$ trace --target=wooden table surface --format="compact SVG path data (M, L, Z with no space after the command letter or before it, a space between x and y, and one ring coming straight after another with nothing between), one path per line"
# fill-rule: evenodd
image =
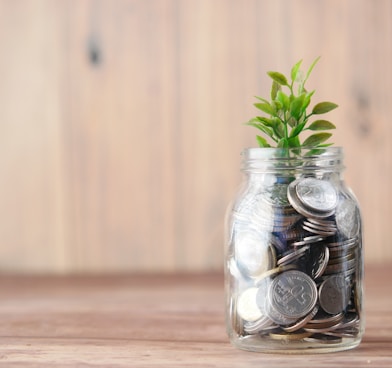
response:
M296 355L292 356L246 352L238 350L229 343L225 332L223 302L223 278L221 274L196 275L127 275L105 276L1 276L0 281L1 294L0 311L0 366L9 367L220 367L369 367L392 367L392 266L366 267L366 331L362 344L357 349L343 352L317 355Z

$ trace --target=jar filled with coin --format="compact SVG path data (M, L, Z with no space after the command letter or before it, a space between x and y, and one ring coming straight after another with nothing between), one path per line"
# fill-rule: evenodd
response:
M228 334L232 343L239 348L253 351L294 353L315 352L331 352L354 348L360 343L364 328L364 320L362 310L362 292L363 268L361 216L357 200L343 180L343 150L339 147L320 148L252 148L244 151L242 168L245 180L227 215L225 261L226 319Z

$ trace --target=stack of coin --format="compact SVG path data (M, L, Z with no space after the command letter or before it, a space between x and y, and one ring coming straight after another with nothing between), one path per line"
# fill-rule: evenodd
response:
M358 261L360 218L355 202L347 195L339 195L330 181L306 177L294 180L290 184L276 183L262 191L250 195L235 209L234 218L236 222L233 226L234 259L238 268L231 266L238 276L239 292L233 307L235 329L239 335L279 340L327 343L338 343L344 338L354 337L359 333L360 299L357 276L361 266Z

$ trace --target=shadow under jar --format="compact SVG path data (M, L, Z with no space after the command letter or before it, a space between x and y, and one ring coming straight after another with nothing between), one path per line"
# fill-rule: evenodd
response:
M241 349L264 352L300 353L331 352L354 348L360 343L364 330L364 319L362 310L363 292L363 262L361 217L357 199L343 181L343 151L339 146L320 149L295 149L251 148L243 152L243 170L245 179L240 191L227 212L226 225L225 271L226 317L227 332L233 345Z

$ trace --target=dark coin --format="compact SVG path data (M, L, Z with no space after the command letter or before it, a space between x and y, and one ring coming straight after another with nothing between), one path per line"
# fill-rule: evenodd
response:
M320 286L319 291L319 300L320 304L324 311L330 314L336 314L340 313L345 310L349 302L350 286L346 281L345 277L341 275L332 275L325 280Z

